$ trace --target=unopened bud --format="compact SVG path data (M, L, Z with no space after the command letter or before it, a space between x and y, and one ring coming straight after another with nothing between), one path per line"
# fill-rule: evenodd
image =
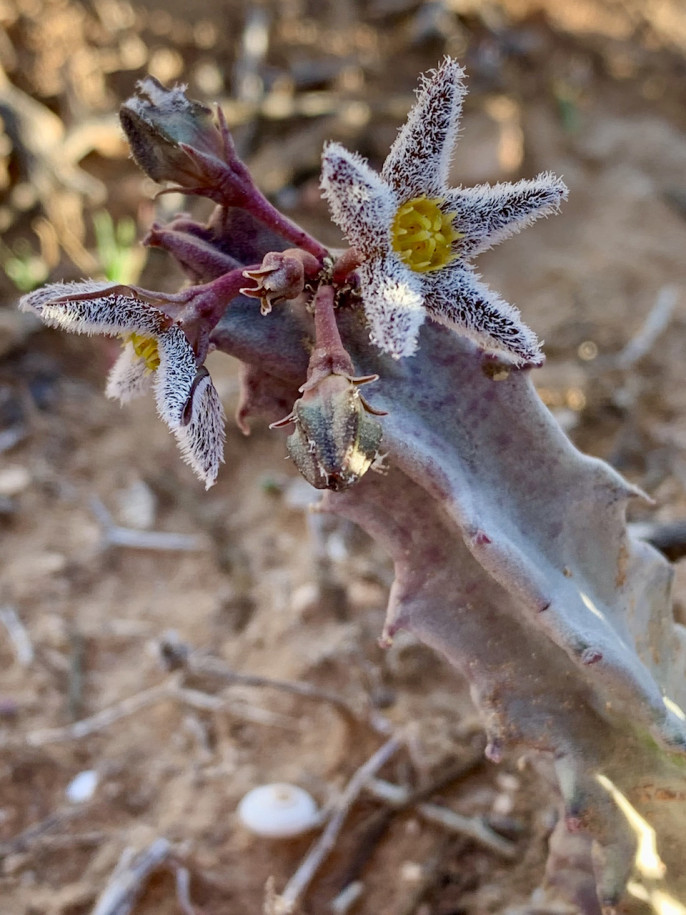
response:
M260 300L261 312L264 316L271 311L273 305L283 301L294 299L303 292L305 284L306 268L311 272L319 271L320 265L312 255L298 249L286 250L288 251L267 253L258 269L245 271L243 276L254 281L255 286L241 289L242 294Z
M147 175L157 182L170 181L183 186L196 187L204 178L198 165L182 146L186 146L208 158L217 160L217 166L225 159L224 138L214 122L211 109L186 97L184 85L168 89L153 77L149 76L137 84L136 94L123 105L120 112L121 123L130 145L134 159Z
M307 389L295 404L291 414L275 426L293 422L296 428L287 441L288 452L303 477L315 488L341 491L356 483L370 468L379 455L378 450L382 436L382 425L370 414L368 406L360 395L355 380L339 374L329 374Z

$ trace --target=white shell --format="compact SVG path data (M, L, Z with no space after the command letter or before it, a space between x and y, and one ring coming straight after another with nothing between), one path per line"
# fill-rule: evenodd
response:
M321 817L314 799L304 790L297 786L285 783L275 783L260 786L248 792L238 805L238 814L244 826L256 835L269 838L285 838L297 836L311 830L320 824Z
M65 792L68 800L73 803L84 803L90 800L93 796L97 788L99 780L98 773L94 770L84 770L77 774L68 785Z

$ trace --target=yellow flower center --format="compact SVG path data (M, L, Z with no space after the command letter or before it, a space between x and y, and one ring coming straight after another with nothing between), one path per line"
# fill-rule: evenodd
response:
M457 257L452 247L453 243L464 235L453 226L454 213L444 213L439 205L444 202L441 198L428 198L423 196L410 199L398 209L391 229L392 245L393 249L412 270L418 272L426 272L442 268Z
M157 340L134 332L124 338L126 342L131 342L136 355L145 362L147 370L152 372L158 369L160 362Z

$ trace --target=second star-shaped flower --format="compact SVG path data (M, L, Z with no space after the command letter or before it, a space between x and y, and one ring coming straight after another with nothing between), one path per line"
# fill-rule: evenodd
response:
M534 333L522 322L519 311L483 284L471 264L471 259L537 219L555 212L568 193L564 182L547 172L532 180L452 189L446 184L465 91L463 70L449 57L421 85L417 101L400 132L379 175L363 159L334 142L328 145L323 156L322 187L333 217L361 258L357 273L373 343L396 358L412 355L416 349L418 333L426 314L468 336L487 351L515 365L541 362L540 346Z

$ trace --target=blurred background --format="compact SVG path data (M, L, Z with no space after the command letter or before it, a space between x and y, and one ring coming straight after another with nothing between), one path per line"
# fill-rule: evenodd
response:
M415 750L388 775L410 785L431 782L453 761L480 750L480 727L458 675L408 638L384 652L377 646L392 568L358 531L307 514L311 493L285 460L284 436L256 423L248 439L229 423L226 467L208 495L178 459L173 441L146 400L122 410L101 393L119 344L49 332L14 307L18 297L45 282L91 276L168 291L183 281L162 253L137 245L150 223L186 210L202 220L209 212L204 202L157 192L130 159L115 113L147 72L167 84L187 82L191 97L221 104L243 157L269 199L329 245L341 242L318 192L321 144L335 138L380 166L411 104L418 75L451 54L467 67L469 91L451 179L454 184L519 179L548 169L563 176L571 191L562 213L479 258L483 278L518 306L545 344L548 362L534 377L542 398L581 449L602 456L648 492L655 504L635 507L635 521L676 521L686 514L686 391L683 362L686 337L686 11L682 0L435 0L287 0L259 3L208 0L131 3L120 0L0 0L0 738L7 745L0 766L0 910L11 915L78 915L92 911L125 848L143 849L161 835L173 843L174 854L142 881L135 914L260 912L267 878L282 886L308 847L309 837L277 843L255 838L238 823L234 806L246 790L262 782L291 779L325 804L380 742L372 717L381 713L396 727L414 721ZM358 804L329 863L306 896L302 911L325 914L346 881L361 880L355 913L474 915L522 905L539 881L556 806L535 775L511 760L498 768L479 763L440 796L464 816L485 816L518 846L512 862L405 812L374 842L368 836L376 802ZM354 731L329 704L231 677L235 672L302 682L339 695L363 713ZM240 389L236 365L214 353L210 366L230 416ZM81 732L72 723L111 707L122 712ZM684 617L686 573L676 564L675 611ZM74 800L72 780L86 771L92 788ZM190 876L189 895L179 888L178 870Z

